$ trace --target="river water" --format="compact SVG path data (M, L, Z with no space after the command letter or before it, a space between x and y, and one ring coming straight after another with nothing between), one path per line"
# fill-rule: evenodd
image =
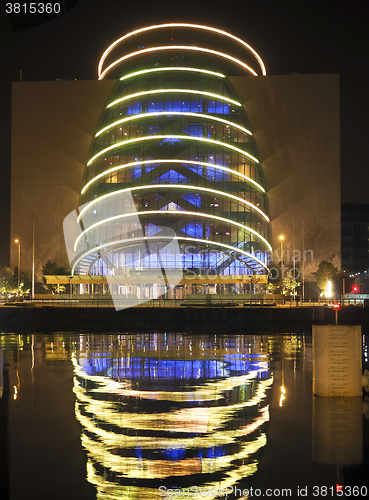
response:
M312 396L312 354L311 335L198 335L182 333L137 332L115 335L75 334L65 333L22 335L12 334L0 335L0 461L1 467L0 498L19 500L149 499L172 498L213 499L255 498L259 497L320 498L347 497L368 498L369 429L368 412L361 398L348 398L334 402ZM363 336L363 364L368 369L368 339Z

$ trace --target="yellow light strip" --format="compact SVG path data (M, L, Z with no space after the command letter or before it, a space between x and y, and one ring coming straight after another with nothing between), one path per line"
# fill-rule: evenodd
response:
M241 103L225 96L205 91L194 90L190 89L170 88L159 88L161 89L156 89L139 92L132 94L124 96L108 104L106 108L112 107L120 103L134 98L148 95L169 93L192 94L198 95L202 95L231 103L240 107L243 105Z
M121 214L111 217L105 219L93 224L83 231L77 238L74 245L74 251L76 251L77 245L81 238L88 232L103 224L110 222L115 221L119 219L142 215L155 214L162 214L166 215L170 214L183 215L188 215L196 217L210 218L216 220L226 223L230 225L234 225L251 233L264 242L271 252L272 248L267 240L253 229L240 223L225 218L199 212L170 210L165 211L161 210L155 210L153 211L142 211L131 213Z
M259 162L256 158L245 151L230 144L223 142L205 138L198 137L187 135L169 135L153 134L155 135L141 137L132 139L127 139L121 142L112 145L102 150L96 154L87 162L87 166L88 166L99 157L110 151L111 151L125 145L132 144L142 141L153 140L175 139L184 140L191 140L213 144L227 148L228 148L248 157L255 163L259 164Z
M214 164L203 162L187 160L167 159L154 159L152 160L146 160L134 162L129 163L114 167L103 172L99 174L89 181L83 188L81 192L81 195L85 193L89 186L99 179L110 173L123 169L138 166L150 164L162 163L185 164L197 165L207 167L211 167L218 170L222 170L240 177L253 184L260 190L265 194L265 189L259 184L255 181L249 177L236 171L229 168Z
M132 238L105 243L95 247L86 252L76 260L72 267L71 274L73 277L75 270L76 266L87 256L100 250L116 245L120 244L131 243L135 241L146 240L144 241L153 240L158 240L160 241L167 240L174 241L172 240L183 241L189 241L201 244L201 245L216 246L230 250L234 252L239 253L255 261L269 272L268 266L255 256L238 248L222 243L206 240L195 238L182 237L154 236L150 237L145 237Z
M184 67L162 67L158 68L153 68L134 72L126 75L120 78L121 81L137 76L155 72L172 71L180 71L197 72L219 77L223 78L227 77L224 74L208 70L198 68Z
M114 47L124 40L130 37L143 32L156 29L166 28L185 27L198 29L205 30L220 34L224 36L228 37L236 41L242 45L248 50L252 53L257 60L261 68L262 73L265 77L266 71L265 66L261 58L257 52L248 44L243 40L228 32L208 26L195 24L183 23L166 23L159 25L154 25L138 29L131 32L118 39L114 42L106 49L101 58L98 65L98 75L100 80L102 77L102 67L107 56L112 51Z
M108 193L97 198L88 203L84 207L80 212L77 219L77 223L79 222L83 214L94 205L99 202L109 197L122 194L128 192L133 191L155 189L174 189L191 190L207 192L211 193L216 194L223 197L231 198L248 206L257 211L267 222L271 222L270 221L269 217L259 208L250 202L229 193L224 192L203 187L188 185L159 184L158 184L149 184L151 185L136 186Z
M103 79L107 72L120 63L135 56L158 51L173 50L171 51L188 50L202 52L222 57L231 61L239 65L245 69L249 72L254 76L258 76L256 72L252 68L242 61L236 58L225 53L203 47L194 46L178 45L170 45L168 46L163 46L151 47L139 50L128 54L118 59L108 66L101 74L99 80Z
M136 115L132 115L116 121L106 126L96 133L95 137L97 137L103 133L111 128L129 121L135 120L137 121L142 118L154 117L159 116L189 116L199 118L204 118L210 120L217 121L236 128L249 135L252 136L252 132L247 129L236 123L211 115L200 113L192 112L170 111L162 111L158 112L141 113Z

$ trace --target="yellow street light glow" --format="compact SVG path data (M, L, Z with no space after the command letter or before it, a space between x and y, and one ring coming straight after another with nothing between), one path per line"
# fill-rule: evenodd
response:
M142 211L131 213L121 214L104 219L98 222L93 224L83 231L77 238L74 245L74 251L76 251L77 246L80 240L85 234L99 226L103 224L121 219L135 216L157 214L166 215L170 214L183 215L181 216L187 215L204 218L208 218L236 226L244 230L253 234L258 238L263 241L266 246L272 251L272 247L267 240L253 229L240 223L233 221L229 219L208 214L199 212L172 210L162 211L164 210L154 210L152 211Z
M198 186L186 185L158 184L149 184L151 185L136 186L115 191L101 196L93 200L84 207L79 214L77 220L77 224L81 219L86 210L87 210L97 203L103 200L113 196L120 195L127 192L133 191L155 189L176 189L200 191L212 193L224 197L233 199L246 205L255 210L268 222L270 222L270 220L266 214L259 208L250 202L231 194L220 191Z
M284 236L282 235L280 236L279 237L279 238L281 241L284 240Z
M229 60L239 65L245 69L249 72L254 76L258 76L256 72L252 68L242 61L228 54L218 51L212 49L208 49L204 47L180 45L171 45L167 46L163 46L151 47L132 52L118 59L108 66L100 75L99 80L103 79L107 72L120 63L126 60L136 56L152 52L170 50L172 51L187 50L202 52L215 55Z
M223 78L227 77L224 74L208 70L198 68L184 67L162 67L158 68L152 68L134 72L126 75L120 78L121 81L137 76L149 73L157 72L170 71L183 71L198 72Z
M116 121L106 126L96 133L95 137L97 137L111 128L124 123L134 120L138 121L139 119L144 118L160 116L189 116L197 118L204 118L210 120L216 121L234 127L251 136L253 135L249 130L236 123L214 116L206 114L193 112L169 111L161 111L159 112L153 112L145 113L134 115L129 116Z
M256 262L263 267L269 272L268 266L255 256L247 252L233 246L222 243L206 240L195 238L184 237L178 236L173 237L169 236L160 236L149 236L133 238L130 238L122 240L118 240L99 245L89 250L80 256L73 265L71 272L71 275L74 275L75 269L79 262L89 255L111 246L120 245L137 241L146 241L153 240L160 241L167 240L188 241L198 243L202 245L211 246L215 246L229 250L233 252L238 253L252 259L252 260Z
M187 164L196 165L214 168L215 169L224 171L242 178L248 182L252 183L260 190L265 194L265 189L259 184L255 181L249 177L243 174L229 168L214 164L203 162L188 160L164 159L155 159L151 160L148 160L133 162L114 167L103 172L99 174L89 181L82 189L81 194L84 194L89 187L93 183L100 178L101 178L110 173L121 170L127 168L149 164L164 163L183 164Z
M265 66L261 58L257 52L248 44L243 40L228 32L215 28L203 25L184 23L165 23L165 24L149 26L135 30L121 37L115 41L106 49L101 58L98 65L98 75L99 79L102 79L104 75L102 73L102 67L108 54L121 42L126 39L137 34L147 31L156 29L167 28L183 27L194 28L200 30L206 30L212 32L217 33L221 35L232 39L244 46L248 50L252 53L257 60L261 68L262 73L265 77L266 71ZM106 74L106 70L104 70L104 74Z
M94 162L97 158L103 155L108 152L126 145L133 144L141 141L170 139L189 140L208 143L213 144L227 148L235 151L251 159L255 163L259 164L259 161L253 156L247 152L230 144L223 142L206 138L197 137L188 135L164 135L154 134L154 135L142 137L131 139L127 139L121 142L112 145L102 150L96 154L87 162L87 166Z
M225 96L205 91L195 90L190 89L170 88L171 89L164 88L156 89L139 92L132 94L124 96L108 104L106 108L112 107L120 103L134 98L148 95L168 93L174 93L189 94L202 95L224 101L229 102L240 107L243 105L241 103Z

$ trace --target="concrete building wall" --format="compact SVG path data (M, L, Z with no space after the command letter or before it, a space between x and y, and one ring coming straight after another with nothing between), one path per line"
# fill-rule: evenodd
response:
M277 260L280 255L280 245L279 236L284 235L284 256L288 247L291 258L293 249L302 253L303 247L312 251L313 259L311 264L311 253L307 254L306 276L313 272L322 260L330 261L339 268L341 259L340 184L340 120L339 97L339 75L329 74L327 75L302 75L268 76L263 78L243 77L232 77L231 80L245 108L257 143L266 183L272 226L273 249L278 251Z
M16 266L18 261L18 247L13 241L18 238L21 243L21 269L27 272L30 278L32 271L32 221L35 220L35 267L36 281L41 281L41 269L48 259L55 260L58 264L69 268L63 233L63 220L70 212L78 207L84 170L95 129L107 97L115 83L114 79L104 81L74 81L22 82L14 83L12 91L12 162L11 187L11 267Z
M341 231L340 226L340 136L339 111L339 75L287 75L261 77L231 77L231 81L245 107L258 147L263 167L268 193L272 228L274 255L276 262L280 260L279 234L285 235L284 248L292 258L292 251L312 250L313 263L309 252L306 267L306 277L323 260L330 260L340 268ZM84 170L92 140L103 107L116 80L103 81L23 82L13 84L12 142L11 255L11 268L17 265L18 251L14 239L21 240L21 269L31 274L32 264L32 221L35 220L35 250L36 280L41 280L41 268L48 259L56 260L59 265L68 266L63 233L63 219L78 206Z

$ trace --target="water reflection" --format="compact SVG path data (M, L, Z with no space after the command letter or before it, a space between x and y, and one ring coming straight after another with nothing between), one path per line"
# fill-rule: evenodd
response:
M228 494L228 500L242 497L242 490L252 487L264 493L266 488L290 488L292 498L296 498L299 488L308 488L307 498L314 498L313 487L317 485L334 488L336 484L367 485L369 430L368 420L359 415L359 404L351 410L344 400L325 405L312 397L312 349L310 336L232 336L165 334L80 335L67 334L0 335L0 455L0 500L36 499L71 500L164 498L169 489L184 492L185 498L226 498L224 490L239 487L237 496ZM363 337L364 358L367 352L368 338ZM363 361L364 370L369 368L366 357ZM345 438L349 446L343 448Z
M191 498L202 498L195 493L201 489L221 491L236 485L244 478L253 474L257 468L259 451L267 442L263 424L269 420L269 406L267 402L267 390L272 384L266 342L247 336L193 338L175 334L152 334L148 335L124 335L108 340L100 339L90 342L89 338L81 337L79 348L72 356L75 371L74 390L76 397L76 415L82 427L82 444L87 452L87 466L88 480L97 487L98 498L162 498L163 493L173 488L191 488ZM219 495L207 495L208 499Z

